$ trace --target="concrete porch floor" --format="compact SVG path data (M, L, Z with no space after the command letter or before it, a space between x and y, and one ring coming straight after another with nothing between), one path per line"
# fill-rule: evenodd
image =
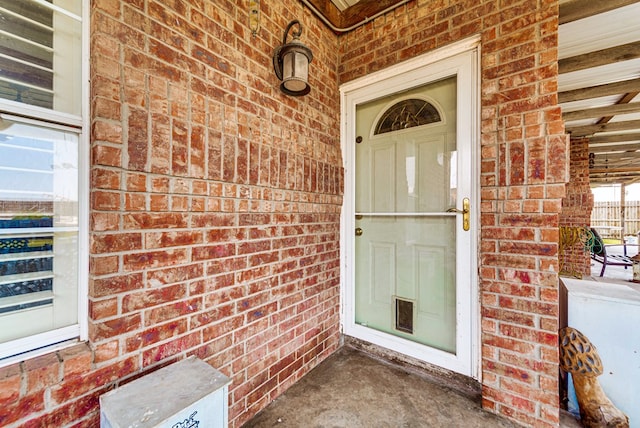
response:
M486 427L517 427L514 423L482 410L477 396L452 389L444 383L375 358L348 346L344 346L303 378L246 424L243 428L262 427L295 428L318 428L449 427L481 428ZM564 414L561 427L579 427L578 422Z

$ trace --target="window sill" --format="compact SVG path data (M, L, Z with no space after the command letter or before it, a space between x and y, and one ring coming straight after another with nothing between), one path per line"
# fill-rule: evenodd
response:
M87 352L91 353L89 348L86 343L77 339L71 339L31 351L0 359L0 369L14 364L31 360L48 354L52 354L60 351L61 354L65 354L66 349L76 346L80 347L82 345L87 348Z

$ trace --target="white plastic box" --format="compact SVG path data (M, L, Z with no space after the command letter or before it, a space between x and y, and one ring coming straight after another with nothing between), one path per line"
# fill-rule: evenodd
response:
M132 382L100 396L100 428L150 427L169 428L226 428L228 424L228 385L232 383L230 379L204 362L194 357L190 357L144 376Z
M640 428L640 354L640 286L632 283L613 283L561 278L568 293L568 325L581 331L591 342L596 347L603 364L604 373L597 378L607 396L621 410L629 416L630 428ZM577 404L571 383L569 387L570 399L570 406L577 409Z

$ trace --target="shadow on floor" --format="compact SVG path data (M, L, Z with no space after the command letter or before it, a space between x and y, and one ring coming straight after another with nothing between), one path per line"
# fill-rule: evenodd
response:
M243 427L315 428L346 427L352 428L419 427L516 427L513 423L482 410L477 400L419 375L380 361L352 348L345 346L318 366L251 420Z

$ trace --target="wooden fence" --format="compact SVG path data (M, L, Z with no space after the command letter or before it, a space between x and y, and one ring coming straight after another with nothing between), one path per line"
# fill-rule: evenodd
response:
M600 234L605 237L620 238L623 236L633 235L637 236L640 231L640 201L626 201L624 208L624 226L622 223L622 211L619 201L610 201L608 202L595 202L591 217L591 226L597 229Z

